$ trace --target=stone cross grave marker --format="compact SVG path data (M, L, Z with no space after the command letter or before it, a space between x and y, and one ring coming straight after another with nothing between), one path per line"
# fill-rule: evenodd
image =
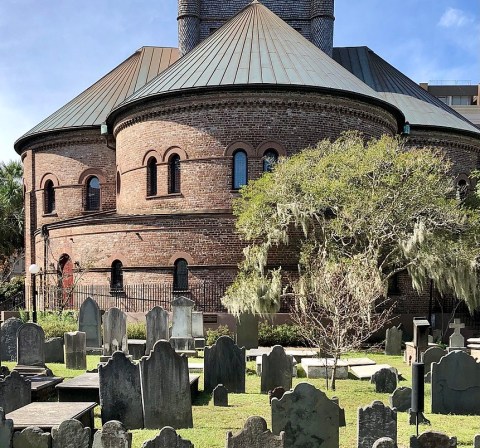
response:
M279 345L275 345L270 353L262 355L261 389L261 393L268 393L269 390L272 390L276 387L282 387L286 390L290 390L292 386L292 380L293 360L292 356L287 355L283 347Z
M253 416L248 418L242 430L234 436L232 432L227 433L227 448L284 448L285 434L283 431L277 436L267 429L267 422L261 417L257 416Z
M387 355L396 356L401 355L402 331L402 330L396 327L392 327L386 330L385 349L385 354Z
M126 327L127 325L127 317L125 313L116 307L112 307L104 314L103 331L104 335L103 340L103 356L111 356L116 351L121 351L128 354L127 331Z
M449 328L452 328L454 331L452 335L450 336L449 341L449 347L452 348L464 348L465 346L465 341L464 337L461 333L460 330L464 328L465 328L465 324L461 323L460 319L455 318L453 323L449 324Z
M52 433L52 448L90 448L91 428L84 428L80 421L73 419L67 419L58 426L52 428L51 435Z
M155 344L159 340L169 340L169 319L168 312L159 306L154 306L146 315L146 342L145 355L149 355Z
M170 342L175 349L181 351L187 351L194 350L194 339L192 335L192 314L195 302L181 295L172 301L172 310L173 314L172 321L172 336L171 334Z
M90 297L87 297L80 307L79 316L79 331L86 333L86 346L89 348L98 348L102 346L101 323L101 312L97 303L97 302Z
M0 343L1 361L17 361L17 331L24 323L21 319L15 318L9 318L1 325L0 332Z
M23 378L18 372L14 371L11 374L0 380L0 408L3 408L4 412L7 414L31 403L31 384L30 380Z
M42 327L34 323L29 322L24 324L18 329L17 336L17 364L23 366L30 366L45 367L45 354L44 350L45 336Z
M153 439L147 441L143 443L142 448L194 448L194 446L189 440L184 440L181 436L177 434L175 430L171 427L166 426L162 428L158 435Z
M358 408L358 418L357 422L358 428L357 433L358 437L357 442L357 448L371 448L377 439L384 437L389 437L395 441L397 438L397 412L393 409L385 405L380 401L374 401L371 405Z
M5 411L0 408L0 447L8 448L12 448L12 443L13 431L14 427L13 420L9 419L5 419Z
M113 420L104 424L101 430L99 430L95 433L92 448L131 448L132 442L132 434L127 431L127 430L121 422Z

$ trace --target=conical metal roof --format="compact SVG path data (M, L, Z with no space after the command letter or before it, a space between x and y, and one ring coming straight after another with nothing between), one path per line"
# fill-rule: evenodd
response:
M97 126L104 122L107 116L112 109L167 68L178 59L178 50L174 48L152 47L143 47L94 84L18 139L15 144L17 151L21 142L30 137L46 132L83 127Z
M177 62L127 99L117 110L129 104L152 96L189 89L224 86L269 85L308 86L347 92L380 99L377 93L310 42L262 4L254 1L218 30Z

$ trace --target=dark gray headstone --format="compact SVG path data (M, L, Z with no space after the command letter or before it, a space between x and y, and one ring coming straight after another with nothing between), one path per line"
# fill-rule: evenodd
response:
M98 348L102 346L101 323L101 312L96 301L89 297L81 305L79 313L79 331L86 333L86 343L88 348Z
M116 307L112 307L105 313L103 321L103 356L110 356L117 351L122 351L128 354L127 331L127 317L125 313Z
M63 339L59 337L56 337L45 340L45 363L64 363L64 358Z
M146 345L145 354L148 355L153 348L155 344L158 340L169 340L169 321L168 312L161 307L155 305L146 315Z
M262 355L261 391L262 393L266 393L276 387L282 387L286 390L290 390L292 386L292 382L293 360L292 356L286 354L282 346L279 345L275 345L270 353Z
M302 448L306 447L325 448L339 447L339 406L327 397L324 392L307 383L300 383L291 391L286 392L280 400L274 398L271 403L272 421L272 433L279 435L281 431L285 431L285 448Z
M475 435L474 440L474 448L480 448L480 434L476 434L478 435Z
M156 344L148 357L144 357L139 361L142 386L142 391L144 418L144 427L152 429L170 426L176 429L193 427L190 385L189 379L188 360L184 355L178 355L167 341L159 340Z
M228 407L228 391L224 385L220 384L218 385L217 385L213 391L213 398L214 406L221 406Z
M17 361L17 331L24 323L21 319L15 318L9 318L1 325L0 332L0 359L3 361Z
M372 448L397 448L397 446L396 442L392 439L388 437L383 437L374 442Z
M412 389L409 387L398 387L393 393L390 397L390 405L392 408L396 408L397 412L406 412L411 408L411 403Z
M431 431L423 432L419 437L411 436L410 441L410 448L457 448L457 441L455 437L450 438L445 434L439 432Z
M230 393L245 393L245 379L246 365L245 348L238 348L230 337L222 335L212 347L205 347L204 356L204 388L205 392L211 393L218 384L223 384Z
M0 447L5 448L12 448L12 443L13 431L14 427L13 420L9 419L5 419L5 414L4 410L0 407Z
M37 366L41 367L45 366L45 351L44 353L45 336L42 327L34 323L29 322L24 324L18 329L17 336L17 361L18 365L29 366Z
M375 389L377 393L393 393L397 387L398 380L398 376L396 368L390 367L392 368L383 368L373 374L371 378L371 383L375 384Z
M242 313L236 320L236 327L235 340L236 344L240 347L244 347L247 349L251 349L258 348L258 316L250 313Z
M267 422L261 417L257 416L253 416L248 418L242 430L238 433L234 435L230 432L227 433L227 448L284 448L285 444L285 435L282 431L279 436L273 435L271 431L267 429Z
M358 428L357 435L358 433L357 448L371 448L377 439L384 437L389 437L396 441L397 437L397 414L395 410L385 405L379 401L375 401L369 406L358 408L358 418L357 422Z
M181 350L185 351L190 350L194 350L195 346L192 334L192 314L195 302L181 295L172 301L172 332L170 340L171 345L177 350Z
M15 432L13 438L13 448L51 448L51 438L50 433L46 432L39 428L35 427L28 427L20 432Z
M439 363L432 364L431 379L431 399L432 413L445 414L463 414L480 415L480 365L474 358L462 351L453 351L442 358Z
M426 379L427 378L426 383L431 381L430 371L431 373L431 367L432 363L438 363L442 357L448 353L447 351L439 347L429 347L421 356L421 362L423 362L425 366L424 369Z
M31 403L31 385L30 380L23 378L18 372L14 371L2 380L0 378L0 406L5 412L7 414Z
M143 428L143 421L142 398L139 365L132 363L125 353L116 351L105 365L100 364L98 368L100 389L99 388L102 422L103 424L111 420L117 420L122 422L127 429L139 429Z
M94 438L92 448L131 448L132 444L132 434L127 431L127 430L121 422L113 420L108 422L103 425L102 429L96 432Z
M90 428L84 428L80 421L73 419L64 420L59 426L52 428L52 448L90 448L91 430Z
M162 428L159 434L153 439L144 442L141 448L194 448L194 445L190 441L182 439L182 437L176 433L175 429L167 426Z
M270 404L273 398L281 399L286 391L283 387L277 387L268 392L269 398L269 402Z
M386 330L385 349L385 354L395 356L401 355L402 330L396 327L392 327Z
M78 331L74 332L68 332L64 333L64 342L65 360L66 368L78 370L86 370L87 366L86 359L86 333Z

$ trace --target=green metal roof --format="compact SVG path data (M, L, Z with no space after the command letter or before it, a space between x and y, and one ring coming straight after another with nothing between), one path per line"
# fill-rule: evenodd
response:
M143 47L102 78L71 101L44 120L17 140L14 148L19 151L20 146L26 139L46 132L83 127L97 126L104 122L107 116L112 109L168 67L178 59L178 50L174 48L152 47Z
M128 98L117 109L143 99L167 93L199 88L225 86L266 85L277 85L317 87L354 93L382 100L376 92L310 42L262 4L254 1L218 30L169 68Z

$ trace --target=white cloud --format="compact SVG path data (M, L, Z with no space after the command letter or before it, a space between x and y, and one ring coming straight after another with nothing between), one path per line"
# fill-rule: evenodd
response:
M471 23L474 21L474 18L463 11L459 9L452 8L448 8L444 13L440 19L438 23L439 26L447 28L457 27L461 27Z

